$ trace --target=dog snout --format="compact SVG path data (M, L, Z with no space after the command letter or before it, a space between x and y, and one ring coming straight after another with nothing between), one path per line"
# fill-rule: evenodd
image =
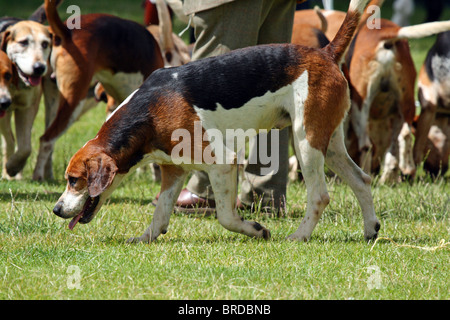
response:
M62 209L63 205L62 201L58 201L53 209L53 213L60 217L62 217Z
M46 66L42 63L40 62L36 62L33 66L33 75L35 76L39 76L43 75L46 70Z
M12 100L8 97L1 97L0 100L0 108L1 110L5 110L12 104Z

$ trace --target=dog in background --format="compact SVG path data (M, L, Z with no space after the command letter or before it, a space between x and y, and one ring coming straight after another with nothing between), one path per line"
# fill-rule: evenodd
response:
M377 172L381 169L380 183L399 181L399 172L407 176L414 176L416 169L413 157L413 150L412 125L415 114L415 107L414 90L416 78L416 72L409 49L408 39L417 39L436 34L450 28L450 21L434 22L405 27L400 27L387 19L380 19L381 28L371 29L366 22L362 25L347 56L346 63L349 69L351 88L355 91L352 95L352 105L349 130L354 132L347 135L349 153L369 172Z
M191 60L190 51L188 47L180 37L173 33L171 17L166 2L163 0L156 0L156 6L159 24L150 24L147 29L157 41L164 61L164 67L173 67L183 65L187 63ZM104 101L106 104L106 112L108 117L117 107L118 103L112 96L107 94L102 84L98 83L95 88L95 96L98 101ZM153 180L159 182L161 181L161 171L159 165L154 162L151 166ZM176 5L177 3L172 0L171 4ZM139 173L144 167L138 170Z
M411 128L415 113L415 105L414 92L416 73L409 49L407 39L420 38L438 33L450 29L450 22L435 22L402 28L388 20L384 19L379 20L381 28L370 28L366 22L370 15L368 11L361 21L357 33L346 55L346 64L349 72L352 106L347 125L346 142L350 156L367 172L376 173L382 171L380 182L397 181L400 170L404 175L413 176L416 171L412 153L413 143ZM332 11L323 13L328 22L327 36L333 36L336 32L336 25L345 18L345 12ZM312 9L296 13L296 18L306 21L315 26L321 25L319 19L313 15ZM369 5L382 5L383 0L372 0Z
M9 86L11 96L10 105L6 113L0 120L0 128L3 139L3 160L2 177L8 179L16 176L20 179L22 170L31 153L31 131L39 106L42 93L42 81L48 70L48 61L51 51L52 37L47 27L37 22L29 20L18 20L7 18L6 22L9 26L3 31L0 49L6 53L13 66L12 82ZM15 138L11 126L11 122L13 113L15 118L16 131Z
M188 47L182 39L172 31L172 23L170 13L167 5L164 0L156 0L155 5L157 12L159 24L150 24L147 28L157 42L161 52L164 62L164 67L170 67L179 66L185 64L191 60L190 51ZM101 83L98 83L95 88L95 96L98 101L102 101L107 104L106 111L108 117L113 112L120 102L115 101L113 97L106 93L105 89Z
M89 108L94 104L86 104L86 98L90 89L98 82L102 83L107 93L117 101L122 101L132 92L137 89L148 76L155 70L164 66L163 60L157 44L152 35L142 26L135 22L106 14L86 14L80 16L81 29L70 29L61 21L54 1L45 0L45 9L48 21L54 39L51 57L51 63L56 76L57 86L60 93L57 105L52 107L56 114L40 139L40 146L35 169L33 175L33 180L42 180L46 178L44 173L47 162L51 161L51 156L56 140Z
M421 107L421 112L415 123L416 127L415 134L416 139L414 146L414 160L417 166L424 161L424 169L433 176L444 175L448 169L450 150L450 30L438 35L433 46L429 51L419 74L418 88Z

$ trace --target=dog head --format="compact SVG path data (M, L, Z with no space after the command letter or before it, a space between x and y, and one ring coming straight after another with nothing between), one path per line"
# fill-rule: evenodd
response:
M11 61L3 51L0 51L0 118L4 116L8 107L12 104L12 99L9 87L12 81L13 75L13 67Z
M55 214L65 219L72 218L72 220L69 224L69 228L73 229L78 222L87 223L91 221L102 205L112 192L121 180L120 175L117 175L118 168L113 158L106 154L101 148L90 141L83 147L72 157L66 170L65 177L67 181L66 189L59 199L53 210Z
M1 45L1 49L6 52L9 58L17 69L18 74L21 80L28 86L35 86L40 84L42 77L46 74L48 67L48 61L51 50L51 44L52 38L46 26L33 21L20 21L6 29Z

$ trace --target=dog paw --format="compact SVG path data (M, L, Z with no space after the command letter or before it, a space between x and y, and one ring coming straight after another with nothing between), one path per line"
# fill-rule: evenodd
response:
M366 240L367 241L376 240L378 236L378 232L379 232L381 226L379 222L377 221L376 221L372 230L370 231L366 231L364 236Z
M17 175L25 167L29 154L29 153L24 154L22 153L16 153L11 156L8 160L6 164L6 170L9 176L13 177Z
M285 240L292 241L302 242L306 242L310 239L309 238L303 235L299 235L295 233L294 233L285 238L287 239Z
M142 242L145 243L149 243L149 239L148 238L138 237L131 237L133 238L129 238L126 242L128 244L137 244Z
M44 180L43 175L35 172L32 177L33 180L36 181L42 181Z
M266 240L270 239L271 235L270 231L266 228L261 225L257 222L253 222L253 226L256 231L258 231L258 238L262 238Z
M12 165L8 163L7 162L6 169L7 173L9 177L15 177L23 168L24 167L19 167Z

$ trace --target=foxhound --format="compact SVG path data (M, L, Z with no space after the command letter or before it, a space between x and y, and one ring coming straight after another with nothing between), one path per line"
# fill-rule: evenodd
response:
M358 199L364 218L364 235L366 239L376 238L381 225L375 215L371 189L371 178L354 163L347 153L344 142L343 121L350 106L349 88L339 64L352 38L368 0L351 0L346 18L336 37L325 48L319 49L292 44L262 45L235 50L225 54L188 63L182 66L157 70L132 94L121 104L102 126L95 138L87 142L71 159L66 170L67 187L52 210L57 216L71 220L69 228L74 228L76 224L90 222L120 182L138 167L153 162L160 164L162 172L161 191L151 224L142 236L130 239L131 242L150 242L167 231L172 210L188 172L193 169L206 171L209 175L215 196L218 222L227 229L252 237L268 239L270 231L256 222L244 220L236 213L237 183L237 153L243 145L236 145L231 150L226 138L228 131L254 129L255 135L262 129L281 128L292 124L297 156L300 162L307 189L307 209L299 228L287 238L300 241L308 240L330 198L327 190L324 172L324 162L348 183ZM190 132L192 149L180 151L180 140L174 138L174 132ZM203 139L195 139L194 133L200 123ZM196 150L207 156L196 160ZM224 140L216 139L217 133L223 134Z
M16 176L20 178L20 173L24 167L31 153L31 131L39 106L42 93L42 80L48 69L48 60L50 55L52 39L47 27L37 22L29 20L15 21L2 33L1 50L5 52L13 67L13 72L3 74L11 80L9 86L10 96L1 98L6 100L1 105L11 104L0 121L0 128L4 143L3 148L3 162L2 177L8 179ZM15 117L16 137L14 135L11 124L13 113ZM2 60L7 58L3 56Z

